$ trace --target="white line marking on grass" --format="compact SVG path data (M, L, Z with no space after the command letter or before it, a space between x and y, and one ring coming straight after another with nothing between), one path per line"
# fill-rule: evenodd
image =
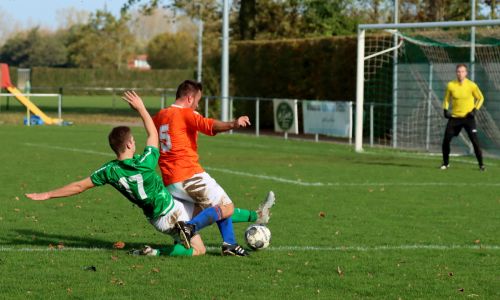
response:
M255 174L218 168L209 167L205 167L206 170L214 171L224 173L242 176L269 180L303 186L326 186L345 187L354 186L352 187L361 186L500 186L500 183L488 183L478 182L474 183L462 182L452 182L448 183L444 182L362 182L358 183L352 182L305 182L297 180L292 180L279 177L264 175Z
M367 150L359 153L361 154L372 155L380 155L385 156L389 155L391 156L409 158L416 159L420 159L435 160L441 162L440 160L436 159L436 157L440 157L443 155L440 153L422 153L418 152L414 153L394 152L388 152L384 153ZM451 163L460 162L460 163L477 165L477 162L474 157L469 160L458 158L452 158L455 157L466 157L466 155L456 155L450 154L451 160L450 158ZM496 164L492 162L492 160L488 158L487 166L496 166Z
M359 251L363 252L378 251L401 250L465 250L469 249L476 250L500 250L500 246L496 245L397 245L393 246L387 245L381 246L366 247L362 246L349 246L327 247L303 246L279 246L275 247L271 246L268 250L275 251Z
M304 182L296 180L292 180L279 177L264 175L255 174L237 171L235 171L227 169L216 168L210 167L205 167L205 169L212 171L242 176L248 177L252 177L261 179L265 179L273 181L275 181L283 183L288 183L296 185L309 186L321 186L330 185L330 183L314 182Z
M59 150L75 152L83 153L100 155L114 157L115 155L111 153L88 150L77 148L70 148L57 146L38 144L28 143L24 143L23 145L40 148L52 149Z
M415 186L468 186L474 187L483 186L491 186L493 187L500 186L500 183L475 182L471 183L467 182L402 182L333 182L310 182L288 179L275 176L256 174L220 168L205 167L206 170L241 176L273 181L281 183L291 184L301 186L324 187L355 187L360 186L364 187L375 186L406 186L410 187ZM111 153L75 148L70 148L57 146L28 143L24 143L24 145L34 147L39 147L58 150L85 153L112 157L116 156Z
M413 245L396 245L392 246L388 245L376 246L368 247L370 246L342 246L332 247L310 246L272 246L265 250L266 251L286 252L287 251L313 251L339 252L348 251L371 252L383 251L406 250L410 251L427 250L440 250L444 251L459 250L500 250L500 245L421 245L415 244ZM52 251L56 252L61 251L91 252L98 251L114 251L117 249L105 248L65 247L61 249L49 248L46 247L42 248L16 248L0 247L0 252L43 252ZM219 250L221 247L214 247L210 246L206 248L211 251Z

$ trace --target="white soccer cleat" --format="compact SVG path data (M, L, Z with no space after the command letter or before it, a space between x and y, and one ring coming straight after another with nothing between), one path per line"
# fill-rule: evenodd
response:
M139 250L133 250L128 253L132 255L149 256L158 256L159 254L158 250L146 245L143 249Z
M269 221L271 215L270 210L270 209L275 203L275 197L274 192L270 191L267 196L265 200L260 204L258 210L257 208L258 219L256 220L256 224L267 224Z
M447 170L449 167L449 165L444 165L444 164L439 168L442 170Z

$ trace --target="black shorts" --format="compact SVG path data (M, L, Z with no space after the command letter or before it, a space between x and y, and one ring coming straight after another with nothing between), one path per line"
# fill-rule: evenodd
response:
M449 135L458 136L463 127L464 128L465 128L467 132L475 133L477 132L476 123L474 118L468 117L470 118L450 118L448 121L446 129L446 134Z

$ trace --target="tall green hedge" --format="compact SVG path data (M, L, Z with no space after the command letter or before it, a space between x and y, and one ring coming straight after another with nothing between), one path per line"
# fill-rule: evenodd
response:
M195 77L192 69L155 70L143 71L128 70L122 71L103 69L56 68L38 67L33 67L31 73L31 83L33 87L75 88L86 87L112 87L119 88L123 87L128 88L138 87L145 88L176 88L180 82L186 79Z
M262 41L236 42L232 44L230 61L231 79L231 94L237 96L250 96L311 99L353 100L355 96L356 48L357 41L355 37L329 37L324 38L272 41Z

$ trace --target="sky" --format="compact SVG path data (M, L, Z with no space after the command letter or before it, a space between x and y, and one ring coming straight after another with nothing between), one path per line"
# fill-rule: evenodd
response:
M0 0L0 12L3 12L23 26L28 27L39 25L45 28L56 29L58 25L56 13L59 9L73 7L79 10L85 10L90 12L94 12L98 9L102 9L106 6L106 9L117 17L122 6L127 0Z

